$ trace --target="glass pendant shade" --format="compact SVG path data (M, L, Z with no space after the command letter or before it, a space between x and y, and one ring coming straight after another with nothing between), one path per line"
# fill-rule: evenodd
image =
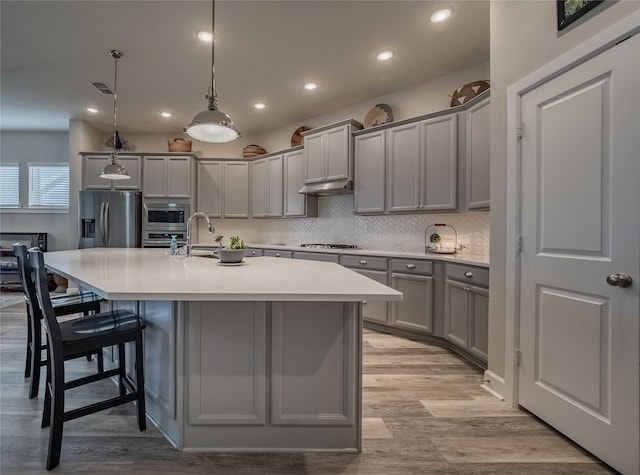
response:
M117 158L113 155L111 161L111 163L104 167L102 171L99 176L102 178L114 180L130 179L128 172L124 166L117 162Z
M233 141L238 137L239 133L232 121L229 115L216 109L203 111L196 115L190 124L185 128L185 132L191 137L201 141L223 143Z

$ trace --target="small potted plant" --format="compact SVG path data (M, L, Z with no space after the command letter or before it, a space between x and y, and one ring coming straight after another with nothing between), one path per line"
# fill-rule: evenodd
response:
M218 256L221 263L241 263L245 257L246 247L244 241L237 236L233 236L230 238L230 242L229 246L221 247L218 251ZM222 239L219 240L220 244L222 244Z

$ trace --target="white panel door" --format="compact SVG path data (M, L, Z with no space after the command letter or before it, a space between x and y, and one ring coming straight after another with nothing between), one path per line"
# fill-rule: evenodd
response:
M519 403L622 473L639 473L639 365L640 199L640 96L636 85L640 66L640 38L628 40L522 95L521 116L524 134L521 143L521 230L523 241L521 257ZM629 274L634 282L628 287L610 285L607 278L621 273Z

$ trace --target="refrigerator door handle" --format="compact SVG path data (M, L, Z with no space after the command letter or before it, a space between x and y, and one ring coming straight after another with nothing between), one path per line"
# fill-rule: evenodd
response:
M101 202L100 209L100 214L99 218L100 226L100 231L101 247L105 247L106 246L105 225L105 210L106 204L105 202Z
M105 203L104 224L104 233L105 231L104 246L108 247L110 231L109 226L109 215L110 209L108 201L107 203Z

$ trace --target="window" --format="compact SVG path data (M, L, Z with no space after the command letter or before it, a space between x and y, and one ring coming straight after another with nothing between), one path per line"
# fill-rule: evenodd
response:
M0 207L7 208L19 207L19 164L2 164L0 167Z
M28 164L29 172L29 200L28 205L30 208L35 207L51 207L68 208L69 204L69 169L68 165L44 165Z

